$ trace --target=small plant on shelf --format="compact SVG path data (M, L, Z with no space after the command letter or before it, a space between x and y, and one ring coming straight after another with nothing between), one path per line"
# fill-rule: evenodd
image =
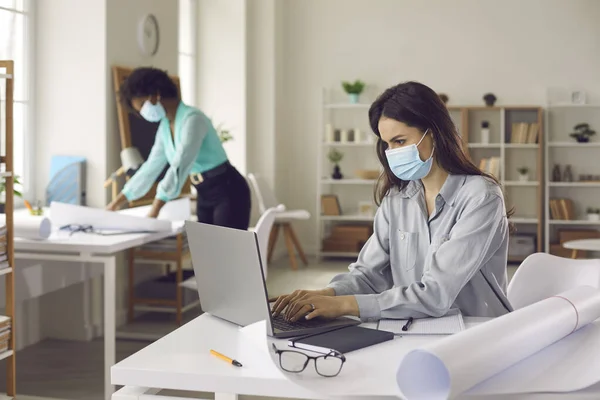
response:
M484 95L483 99L487 107L493 107L497 99L495 95L492 93L488 93Z
M349 96L350 102L356 104L359 100L359 95L364 91L365 83L359 80L354 81L353 83L345 81L342 82L342 86L344 90Z
M5 179L0 180L0 213L4 213L5 207L6 192L6 188ZM13 179L13 190L14 195L22 198L22 194L19 190L15 189L14 190L14 186L18 185L22 185L19 179L19 175L15 175Z
M529 169L526 167L521 167L517 169L517 170L519 174L519 181L524 182L528 181L529 179L529 173L528 175Z
M587 214L588 220L593 221L600 221L600 208L591 208L591 207L587 209Z
M576 125L575 126L574 128L575 132L571 133L570 136L574 138L580 143L585 143L589 142L589 137L595 135L596 132L594 130L590 129L590 125L587 123L581 123Z
M341 179L344 177L343 176L340 170L339 163L343 158L343 153L339 151L336 149L331 149L328 154L328 158L330 162L334 165L332 176L333 179Z

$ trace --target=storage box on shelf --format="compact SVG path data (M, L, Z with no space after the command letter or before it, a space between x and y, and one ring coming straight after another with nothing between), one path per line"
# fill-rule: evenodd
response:
M542 209L543 189L543 145L544 141L543 112L540 106L496 106L492 107L472 106L456 106L448 107L451 116L462 138L465 151L472 161L482 170L496 177L501 183L505 192L507 209L514 207L515 213L511 220L517 227L517 232L512 239L509 251L509 262L520 263L527 255L543 250L543 213Z
M14 64L12 60L0 61L0 80L3 80L4 93L0 93L0 104L4 103L5 111L0 113L0 139L4 144L4 154L0 154L0 164L1 168L0 179L4 179L5 199L4 214L5 212L4 224L0 229L0 275L5 275L5 308L0 319L0 359L7 359L7 396L16 396L16 366L15 341L14 272L13 214L14 208L13 155L13 105L14 75Z
M597 215L597 211L600 207L600 164L597 159L600 149L600 136L591 132L600 126L600 104L562 104L556 105L548 104L546 115L547 139L545 149L545 166L547 172L545 190L545 249L552 254L570 257L572 252L561 247L567 235L570 240L600 237L600 219ZM589 255L585 252L577 252L578 257L585 257Z
M369 102L356 104L348 103L347 96L337 92L339 101L335 100L336 92L324 90L323 95L321 126L318 143L317 186L317 230L318 258L327 256L336 257L356 257L365 240L363 233L371 228L376 207L373 200L373 192L380 170L375 148L376 139L368 125L367 113L370 106ZM362 232L362 236L357 236L356 231Z

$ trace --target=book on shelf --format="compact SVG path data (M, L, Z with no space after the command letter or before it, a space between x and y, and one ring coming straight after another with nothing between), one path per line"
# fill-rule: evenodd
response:
M509 140L508 141L512 144L535 144L538 142L539 128L539 123L533 123L517 122L512 124L512 128L510 134Z
M479 164L479 168L482 172L490 174L494 176L495 178L500 179L500 157L490 157L488 158L482 158Z
M551 199L549 202L551 219L556 220L575 220L575 215L573 202L571 199L559 198Z
M0 353L7 351L9 347L9 341L11 334L11 318L7 316L0 315Z

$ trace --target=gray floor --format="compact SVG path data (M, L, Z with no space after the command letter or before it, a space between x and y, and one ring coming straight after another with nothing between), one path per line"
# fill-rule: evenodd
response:
M22 400L103 400L103 339L86 342L77 342L48 339L17 353L17 399ZM267 284L270 297L292 291L299 288L316 289L324 287L335 274L347 271L348 261L330 261L319 264L313 262L307 266L300 265L295 272L288 267L287 258L269 265ZM119 329L131 331L164 334L176 328L170 314L149 314L140 317L136 323ZM148 345L149 341L117 340L117 361L123 359ZM0 360L0 376L5 376L5 362ZM190 311L185 320L189 320L200 313L197 311ZM0 393L5 392L5 380L0 378ZM169 394L187 397L192 394L170 392ZM515 268L509 267L509 274L511 278ZM212 398L212 394L205 394L204 398Z

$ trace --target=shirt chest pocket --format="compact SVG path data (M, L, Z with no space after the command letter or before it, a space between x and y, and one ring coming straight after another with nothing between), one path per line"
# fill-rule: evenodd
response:
M403 270L409 271L415 268L418 249L418 232L410 232L399 230L394 231L393 246L391 253L392 259L392 266L398 266Z

